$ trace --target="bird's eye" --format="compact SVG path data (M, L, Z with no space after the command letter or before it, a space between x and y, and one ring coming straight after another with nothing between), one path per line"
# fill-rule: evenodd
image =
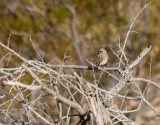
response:
M98 54L102 53L100 52L102 51L98 51Z

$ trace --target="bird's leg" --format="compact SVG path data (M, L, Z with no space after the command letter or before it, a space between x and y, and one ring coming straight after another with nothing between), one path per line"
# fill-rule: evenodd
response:
M107 62L104 66L104 68L107 67Z
M94 71L97 72L98 72L98 66L96 66L95 68L94 66Z

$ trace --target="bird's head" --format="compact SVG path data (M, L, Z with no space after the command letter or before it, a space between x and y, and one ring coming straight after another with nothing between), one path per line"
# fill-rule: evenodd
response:
M102 48L98 50L98 54L99 54L106 51L104 48Z

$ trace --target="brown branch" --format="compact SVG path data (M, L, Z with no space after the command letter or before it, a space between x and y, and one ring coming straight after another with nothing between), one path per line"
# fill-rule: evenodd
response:
M58 100L67 105L72 107L76 110L77 110L82 116L85 112L81 106L79 104L72 101L62 96L61 95L56 93L55 91L50 89L44 85L38 77L30 70L27 66L23 65L24 69L29 72L32 77L41 85L43 90L45 90L52 95Z
M76 28L76 12L74 8L65 2L64 1L64 5L72 14L71 26L72 38L72 42L74 46L75 49L80 61L83 65L85 64L83 54L81 50L80 49L79 44L78 46L78 42L79 38L78 40L78 34Z

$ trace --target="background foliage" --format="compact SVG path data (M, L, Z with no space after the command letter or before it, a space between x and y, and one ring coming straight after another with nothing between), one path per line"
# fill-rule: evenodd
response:
M7 45L9 42L9 46L24 57L30 59L40 60L40 59L32 45L32 41L36 49L45 62L50 63L53 59L55 64L62 64L65 53L71 57L64 63L71 64L81 64L72 43L72 37L71 24L72 14L64 5L64 0L52 0L48 1L42 0L16 0L12 1L8 0L0 0L0 41ZM131 22L136 15L143 7L149 1L147 0L98 0L66 0L65 2L72 6L76 11L76 29L78 33L78 43L86 65L90 65L86 62L86 58L90 61L94 62L97 54L97 49L103 47L108 49L110 56L108 66L117 66L116 62L117 58L113 55L112 49L115 51L119 49L116 45L120 36L120 42L123 43L128 29ZM148 57L144 59L142 64L137 67L135 71L136 76L150 78L156 81L160 79L159 73L160 67L160 48L159 50L160 42L159 43L160 35L160 0L154 0L140 15L137 19L133 28L133 33L129 37L127 44L127 54L130 64L142 50L147 46L151 45L153 46L152 51ZM0 67L13 67L18 66L20 61L15 57L11 59L9 55L3 58L6 52L1 46L0 57L2 59ZM158 93L155 88L150 91L149 98L154 103L154 96ZM143 117L149 119L151 115L146 113ZM156 101L157 109L160 109L158 106L160 102L160 100ZM93 79L90 76L83 74L88 79ZM102 79L102 84L106 84L105 80ZM130 108L134 107L134 102L131 106ZM150 65L151 64L152 69L150 72ZM111 84L106 87L112 86Z

